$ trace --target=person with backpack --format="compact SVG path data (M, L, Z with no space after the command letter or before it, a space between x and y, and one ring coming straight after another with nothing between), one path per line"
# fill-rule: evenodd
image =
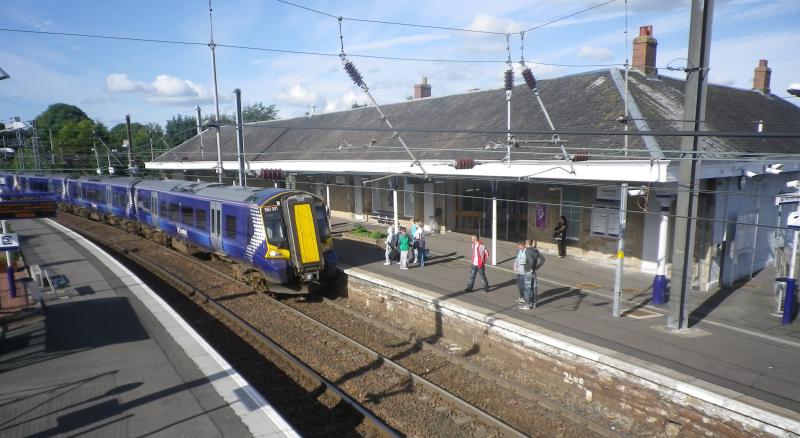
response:
M484 286L483 293L489 293L489 286L485 271L485 264L488 258L489 253L484 243L482 242L477 234L473 234L470 252L468 256L471 261L471 268L468 282L464 292L471 292L473 288L475 279L477 273L480 273Z
M526 269L527 260L529 255L526 246L526 241L523 240L518 243L518 252L514 262L513 269L517 276L517 285L519 294L519 298L517 298L517 302L521 304L526 303L526 297L530 296L530 287L531 285L529 276L526 276Z
M537 270L545 263L545 258L537 248L537 242L534 240L525 240L525 271L524 275L526 284L524 302L520 304L519 309L526 310L535 309L537 304L538 286Z
M416 229L415 234L413 234L414 247L416 248L418 266L423 267L425 266L425 261L427 257L426 240L425 238L427 234L422 226L418 226Z

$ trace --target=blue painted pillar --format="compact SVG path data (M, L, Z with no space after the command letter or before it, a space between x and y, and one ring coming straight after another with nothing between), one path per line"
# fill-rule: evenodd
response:
M672 197L661 196L657 198L659 199L661 212L659 228L657 256L657 272L653 282L653 289L652 304L662 304L666 303L666 296L667 284L666 271L668 243L669 221L670 206L673 200Z
M795 273L795 265L797 253L798 237L799 231L795 229L794 234L789 270L789 274L787 280L786 289L784 299L784 307L782 320L782 324L786 325L791 324L794 315L795 293L796 288Z

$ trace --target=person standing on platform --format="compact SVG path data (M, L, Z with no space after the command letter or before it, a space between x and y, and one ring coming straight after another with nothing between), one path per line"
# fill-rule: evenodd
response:
M425 267L425 261L427 256L426 251L426 239L425 241L426 234L424 229L422 226L418 226L414 235L413 234L414 241L414 245L416 249L417 255L417 261L420 267Z
M514 262L514 271L517 275L517 285L519 294L519 298L517 298L517 302L521 304L525 303L527 298L530 294L528 290L530 287L530 281L526 277L526 258L528 255L525 245L526 241L520 241L518 244L518 252Z
M537 248L537 242L534 240L525 240L525 273L524 275L526 284L524 301L518 308L525 310L535 309L537 305L538 287L538 277L537 273L539 268L544 264L545 258Z
M411 219L410 231L409 236L411 240L411 246L409 254L409 264L417 260L418 255L418 251L416 237L418 228L419 230L418 221L415 217Z
M564 258L566 255L566 239L568 226L566 217L562 215L554 231L554 235L553 236L558 245L559 258Z
M468 283L463 292L471 292L474 285L475 278L477 273L480 273L484 286L483 293L489 293L489 286L485 271L485 264L489 256L489 253L484 243L482 242L477 234L472 234L472 242L469 256L472 262Z
M398 242L400 253L400 267L403 271L408 269L408 255L411 244L410 240L411 240L404 227L400 227L400 232Z
M394 227L390 225L387 230L387 234L385 242L386 246L385 253L385 261L384 265L391 265L393 257L393 252L397 250L394 244L394 240L395 236Z

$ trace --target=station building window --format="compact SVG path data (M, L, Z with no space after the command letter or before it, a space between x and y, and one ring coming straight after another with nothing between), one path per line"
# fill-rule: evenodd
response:
M580 239L582 211L581 196L581 189L578 187L564 187L561 211L561 215L566 217L568 226L567 233L567 239L576 241Z

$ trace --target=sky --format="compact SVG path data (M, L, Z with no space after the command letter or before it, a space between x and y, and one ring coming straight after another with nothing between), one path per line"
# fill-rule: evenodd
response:
M365 103L368 97L349 80L338 57L261 50L276 49L337 55L341 49L337 16L342 16L343 47L347 54L423 59L427 61L390 60L352 56L352 60L380 104L404 101L423 77L427 77L434 96L452 95L476 89L502 88L507 53L505 36L357 21L352 18L509 33L510 55L518 71L521 53L538 78L549 78L624 65L640 26L651 25L658 44L658 73L683 78L685 73L665 69L686 65L691 0L617 0L551 24L546 23L602 3L607 0L523 0L492 2L481 0L333 1L297 0L292 2L333 16L320 14L275 0L213 0L213 38L218 45L248 46L252 49L216 47L216 62L221 113L234 113L234 88L242 89L243 104L277 104L281 119L302 116L314 106L317 113L349 109L353 103ZM0 11L0 66L11 78L0 81L0 123L16 116L29 121L53 103L62 102L78 106L91 117L109 126L122 122L128 113L133 121L162 123L177 114L192 115L197 104L206 115L214 111L209 25L208 0L189 0L120 2L103 0L5 0ZM771 88L776 96L789 97L786 88L800 86L800 0L717 0L714 5L709 82L745 89L752 88L753 71L760 59L767 59L772 70ZM189 42L198 44L173 44L13 32L6 29L87 34ZM525 33L523 53L519 31L541 26ZM799 98L786 99L799 106Z

